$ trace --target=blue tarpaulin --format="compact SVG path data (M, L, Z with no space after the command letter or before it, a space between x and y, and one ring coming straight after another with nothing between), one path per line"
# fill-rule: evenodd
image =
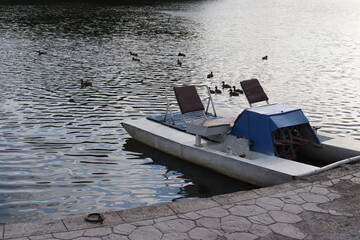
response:
M287 127L304 124L310 124L301 109L292 106L279 104L272 104L263 106L246 109L240 114L236 121L230 134L236 136L242 136L251 141L250 150L270 155L275 155L274 146L272 138L272 132L276 131L277 129Z

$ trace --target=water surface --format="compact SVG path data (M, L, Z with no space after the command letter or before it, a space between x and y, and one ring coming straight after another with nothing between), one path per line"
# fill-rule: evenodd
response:
M124 5L0 5L0 187L0 222L18 222L134 207L209 196L253 187L224 177L153 150L131 139L119 123L125 119L133 119L163 112L165 105L164 91L177 84L204 84L220 86L221 80L239 87L239 81L253 77L260 79L271 101L300 106L314 125L322 126L321 131L334 135L360 140L360 99L359 95L360 57L360 3L355 0L307 0L303 1L285 0L224 0L220 1L170 1L162 4ZM231 98L226 94L214 96L217 108L239 112L247 106L246 97ZM81 89L80 79L92 81L93 87ZM133 61L129 51L138 53L140 61ZM214 71L214 79L205 78L210 71ZM45 55L38 55L37 50L47 51ZM178 52L186 53L186 57L178 57ZM264 55L270 56L266 62L261 60ZM179 58L183 62L181 67L176 64Z

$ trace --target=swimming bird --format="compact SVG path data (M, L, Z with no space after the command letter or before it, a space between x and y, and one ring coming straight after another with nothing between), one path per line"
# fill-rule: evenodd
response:
M209 88L210 94L215 94L216 93L215 90L213 90Z
M213 75L214 77L212 70L211 73L207 75L207 78L213 78Z
M215 86L215 93L217 94L221 94L222 92L223 91L219 90L217 86Z
M239 89L235 89L237 88L234 86L233 87L233 91L235 92L239 92L237 93L243 94L243 90Z
M133 57L132 59L133 61L137 61L140 62L140 59L138 58Z
M187 56L183 53L179 52L178 55L179 56Z
M134 53L130 51L131 52L129 52L131 56L136 56L137 58L138 54L136 53Z
M266 56L262 57L262 60L267 60L268 58L267 54Z
M81 78L81 88L84 88L90 86L92 87L92 83L89 81L83 81Z
M177 63L179 66L182 66L182 63L178 58Z
M223 90L225 88L231 88L231 86L227 84L226 85L224 81L222 81L222 86Z
M232 91L231 87L229 91L230 96L239 96L239 93L237 92Z
M37 55L44 55L48 53L46 51L42 51L38 50L39 51L35 51L39 54Z

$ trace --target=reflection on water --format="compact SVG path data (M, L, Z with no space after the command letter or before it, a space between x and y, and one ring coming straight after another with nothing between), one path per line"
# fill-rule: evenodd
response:
M167 202L196 197L205 197L249 188L250 186L228 179L160 153L131 140L120 124L121 120L162 113L164 106L164 91L172 85L188 83L220 86L221 80L238 87L240 80L256 77L260 79L272 102L279 102L301 106L314 125L322 125L322 131L335 135L360 139L360 99L358 90L360 70L360 31L358 27L360 4L355 0L343 2L334 0L277 1L248 1L227 0L223 1L183 1L149 5L0 5L0 94L0 222L12 222L33 220L45 217L60 217L94 211L119 209ZM214 96L217 107L239 112L247 105L245 97L231 98L226 94ZM92 81L92 87L81 88L80 80ZM137 53L140 61L133 61L129 51ZM214 79L205 78L210 71L214 71ZM263 55L269 55L268 61L261 61ZM179 57L179 52L186 52L186 57ZM39 49L48 53L38 55ZM177 64L179 58L183 66Z

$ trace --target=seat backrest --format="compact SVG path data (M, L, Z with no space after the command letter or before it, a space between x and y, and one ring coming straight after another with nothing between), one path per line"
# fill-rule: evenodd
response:
M174 90L176 98L180 108L181 113L184 114L190 112L205 110L205 109L201 100L198 94L195 86L191 85L189 86L174 87Z
M268 104L268 98L262 87L257 79L251 79L249 80L245 80L240 82L240 84L250 105L251 107L252 105L252 103L260 102L262 101L266 101Z

